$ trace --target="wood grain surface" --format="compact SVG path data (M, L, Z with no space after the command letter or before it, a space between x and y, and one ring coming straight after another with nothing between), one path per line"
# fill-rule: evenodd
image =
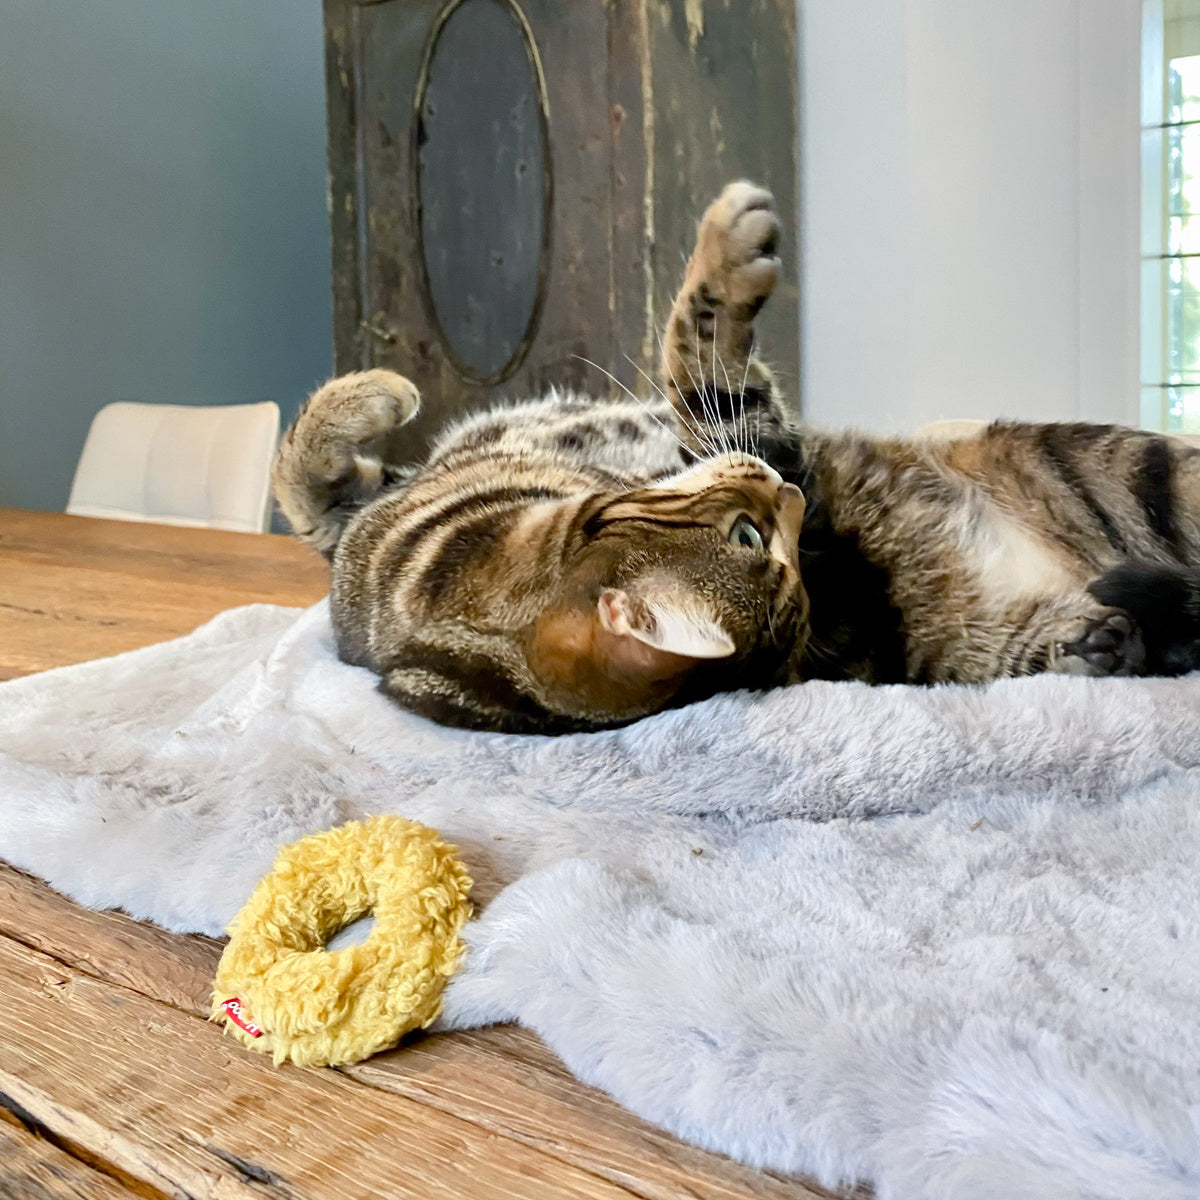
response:
M423 80L437 79L443 51L464 80L483 75L501 44L482 24L496 19L495 5L461 5L456 20L466 19L450 52L440 21L452 7L443 0L413 0L388 4L324 0L334 341L337 371L387 366L409 376L424 396L422 410L404 432L414 460L446 421L505 399L538 394L550 386L608 392L608 381L587 359L644 395L650 392L640 372L656 373L659 334L693 245L697 218L728 181L747 177L772 189L784 231L779 284L756 327L786 397L799 397L799 248L797 224L797 22L795 0L742 0L708 5L692 0L524 0L520 4L544 89L546 152L521 154L516 163L526 197L510 211L526 215L538 197L552 193L547 239L499 237L477 202L464 223L450 232L465 194L489 194L487 180L512 178L506 147L539 144L540 104L506 104L502 123L483 113L443 141L447 112L413 111ZM449 254L467 269L453 272L459 296L484 313L495 303L471 286L482 277L521 278L540 266L543 304L520 353L503 372L482 378L457 359L430 280ZM427 188L431 160L456 177L450 205ZM502 208L503 185L488 208Z
M289 537L193 529L0 508L0 680L125 651L186 633L226 608L255 601L288 605L310 605L328 591L328 571L323 559Z
M368 1200L372 1197L456 1200L639 1197L649 1200L812 1200L836 1195L812 1184L752 1170L684 1143L632 1116L603 1094L578 1082L532 1033L512 1026L427 1036L345 1071L274 1067L207 1023L210 981L222 944L209 938L171 934L118 913L83 910L33 878L0 863L0 1110L0 1200L141 1197ZM326 590L325 564L285 539L0 510L0 674L15 675L111 653L182 634L227 606L250 601L309 604Z
M137 1194L116 1179L91 1166L26 1126L7 1110L0 1110L0 1197L24 1200L126 1200Z

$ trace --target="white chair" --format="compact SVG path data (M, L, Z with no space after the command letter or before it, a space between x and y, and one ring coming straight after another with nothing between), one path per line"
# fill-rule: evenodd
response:
M117 401L102 408L93 420L78 463L66 512L86 516L260 533L268 528L270 515L270 468L279 437L279 408L272 402L216 407L197 407Z

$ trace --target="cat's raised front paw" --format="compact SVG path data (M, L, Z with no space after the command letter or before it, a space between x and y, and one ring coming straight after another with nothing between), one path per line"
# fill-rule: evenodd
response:
M729 184L702 217L687 278L692 316L699 323L718 319L715 311L724 307L734 322L751 322L774 289L781 264L777 252L781 222L773 209L773 198L768 191L745 180Z

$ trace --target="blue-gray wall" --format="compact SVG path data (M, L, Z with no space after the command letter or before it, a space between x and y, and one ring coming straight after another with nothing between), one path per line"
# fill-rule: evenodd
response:
M331 372L329 250L325 197L323 66L320 0L0 0L0 504L60 510L92 415L117 398L205 405L275 399L289 418L306 392Z

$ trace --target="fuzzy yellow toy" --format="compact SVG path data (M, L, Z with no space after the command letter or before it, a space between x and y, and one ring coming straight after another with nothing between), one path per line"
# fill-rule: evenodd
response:
M471 913L467 894L472 883L454 848L444 844L432 830L397 816L378 816L307 837L281 850L275 865L228 928L231 937L218 966L214 984L213 1017L245 1045L272 1054L276 1063L335 1065L355 1062L395 1045L406 1032L429 1025L439 1014L444 983L457 968L463 949L457 934ZM365 942L334 951L323 948L337 930L370 913L376 922Z

